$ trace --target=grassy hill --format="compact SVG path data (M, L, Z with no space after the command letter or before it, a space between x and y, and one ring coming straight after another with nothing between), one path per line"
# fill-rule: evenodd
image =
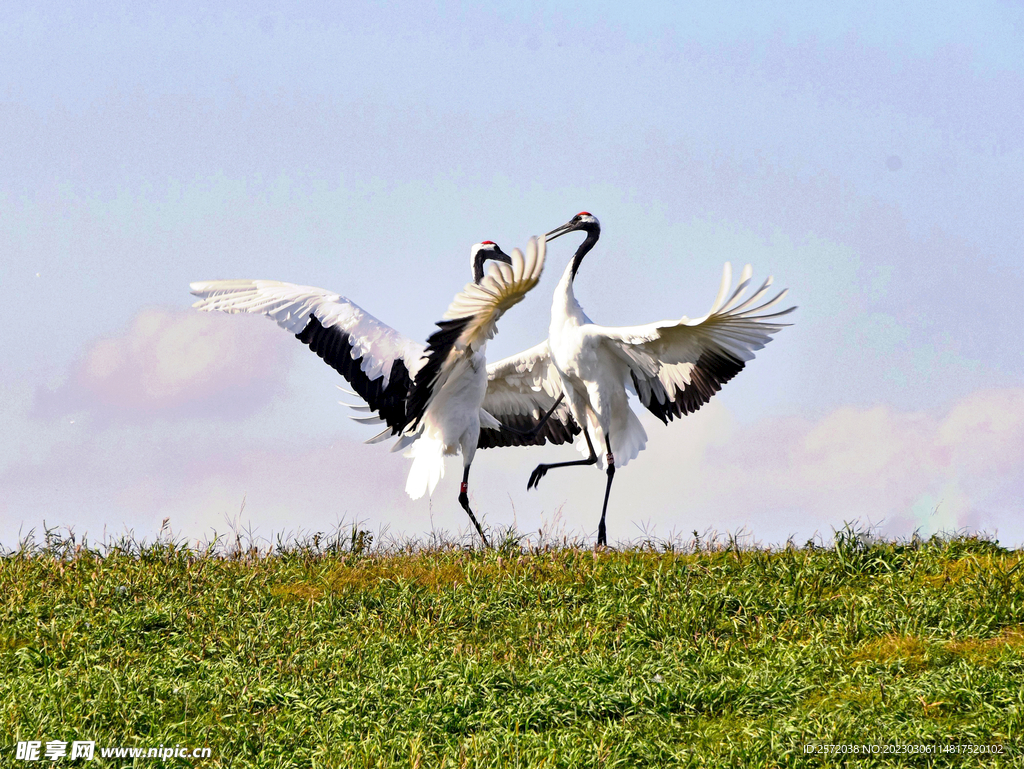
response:
M975 537L872 545L851 532L839 532L834 546L766 550L719 546L676 553L646 548L600 552L569 547L522 550L514 540L489 553L448 547L409 552L373 553L362 539L220 556L170 544L109 546L103 554L60 541L0 557L0 765L34 765L13 761L17 741L96 740L96 762L61 760L56 765L127 765L99 758L99 746L210 747L210 760L171 759L166 765L306 767L822 766L846 757L856 766L894 765L892 754L830 757L804 752L807 744L926 746L932 753L900 753L899 763L918 766L1021 765L1024 728L1024 572L1021 553ZM1002 745L1004 757L948 752L949 746ZM135 766L165 765L157 759L141 759Z

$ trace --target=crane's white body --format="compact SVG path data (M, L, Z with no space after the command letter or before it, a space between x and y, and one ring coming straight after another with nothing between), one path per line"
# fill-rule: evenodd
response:
M554 293L549 330L549 346L552 364L557 372L573 418L593 436L599 467L606 469L606 455L612 452L617 466L624 466L646 446L647 435L640 421L629 405L626 387L630 371L629 366L604 336L594 331L596 327L583 311L573 292L572 264L568 264ZM585 456L590 451L582 437L576 446ZM610 446L607 435L612 435Z
M428 347L427 358L436 358L436 374L426 374L434 379L422 385L430 388L421 416L413 421L392 450L408 449L406 455L414 460L405 488L413 500L431 493L444 474L444 458L461 450L464 470L471 465L478 445L481 428L500 429L500 422L483 408L488 386L486 343L496 332L496 322L507 309L520 301L539 281L545 257L545 240L530 239L525 257L518 249L513 251L510 264L492 263L480 283L470 283L455 298L443 317L458 335L439 347Z
M444 458L461 451L465 469L472 463L482 427L498 431L501 425L483 406L488 387L486 342L493 337L499 317L538 283L544 264L545 242L531 238L525 256L515 248L507 263L491 262L478 280L468 284L455 297L428 346L410 340L338 294L316 288L275 281L247 280L195 282L190 288L201 299L192 306L205 311L242 312L264 314L301 339L344 376L368 405L351 407L367 414L355 421L389 425L369 442L376 443L394 435L400 436L393 450L407 449L406 455L413 460L405 489L414 500L433 492L444 473ZM533 399L527 399L528 405L516 404L513 408L533 408ZM471 267L476 263L477 244L471 256Z
M405 456L413 459L405 490L412 499L418 499L427 494L431 494L444 474L444 457L455 455L461 450L464 467L468 467L474 459L482 424L493 429L499 429L499 422L482 408L487 388L486 344L464 355L454 366L450 377L440 389L422 418L422 429L410 437L412 441L398 440L396 450L408 446Z
M776 319L796 308L763 314L784 297L785 291L758 305L771 284L771 277L749 298L741 299L753 272L747 264L733 293L729 293L732 283L731 265L726 263L718 295L708 315L692 320L686 317L629 327L608 327L595 324L587 317L572 291L575 274L583 258L599 239L600 225L592 215L583 211L562 227L548 233L550 237L584 229L588 236L566 268L554 292L548 341L492 365L490 388L496 392L506 389L565 396L569 408L550 416L571 432L582 427L582 438L575 444L587 460L537 465L527 485L535 487L550 468L595 463L608 477L597 542L606 545L605 514L615 468L626 465L646 447L647 433L627 399L632 390L644 406L665 422L697 410L746 365L784 324Z

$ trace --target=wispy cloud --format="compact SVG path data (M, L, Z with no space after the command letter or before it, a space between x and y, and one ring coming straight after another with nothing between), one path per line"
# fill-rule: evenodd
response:
M238 417L252 413L285 388L285 380L295 343L263 319L213 316L191 311L152 309L143 309L124 333L93 342L71 370L65 383L53 390L39 390L37 401L37 415L50 416L86 411L100 418L118 421L143 419L155 416L193 416Z
M1010 541L1024 540L1024 525L1012 525L1020 519L1020 501L1024 496L1024 388L979 390L944 410L901 412L885 405L863 408L842 407L818 419L780 418L737 426L725 409L715 403L674 429L651 424L649 450L637 460L635 472L623 472L622 492L631 493L639 505L652 511L677 509L676 527L709 526L723 530L746 526L759 537L770 539L819 531L826 535L845 521L880 524L887 534L907 536L916 530L926 534L963 528L992 531L997 525ZM672 521L656 515L657 523L671 525Z

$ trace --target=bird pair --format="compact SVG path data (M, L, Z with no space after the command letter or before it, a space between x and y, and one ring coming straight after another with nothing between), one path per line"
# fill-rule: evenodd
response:
M464 468L459 500L485 544L490 545L468 501L469 470L477 448L567 443L583 432L577 446L586 459L536 466L527 484L534 489L551 468L596 464L607 476L597 544L607 545L606 512L615 469L633 460L646 444L646 432L628 402L627 390L635 393L643 405L665 423L699 409L784 325L776 320L796 308L765 314L786 292L760 303L771 283L771 277L748 299L741 301L752 274L748 264L731 295L731 267L727 262L718 296L707 316L616 328L596 325L586 316L573 294L573 282L582 260L600 238L600 222L586 211L542 237L530 239L525 256L516 248L509 256L490 240L477 244L470 251L474 279L455 298L425 347L398 333L343 297L321 289L273 281L251 280L197 282L190 285L198 310L261 313L278 322L340 373L366 405L352 407L370 414L356 420L387 425L369 444L397 436L394 450L406 449L413 462L405 489L414 500L433 491L444 471L444 457L461 450ZM497 320L539 282L548 241L577 230L586 234L555 289L548 339L517 355L486 365L486 343L496 332Z

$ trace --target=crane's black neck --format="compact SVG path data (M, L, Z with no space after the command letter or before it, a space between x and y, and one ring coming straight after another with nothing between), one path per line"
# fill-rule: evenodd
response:
M479 284L484 276L484 265L488 259L508 264L511 264L511 258L503 252L490 250L480 249L476 254L473 261L474 283Z
M573 259L572 264L571 279L574 280L582 260L597 242L600 236L600 229L586 229L587 236L575 253Z
M476 252L473 265L474 277L474 283L479 284L483 277L484 273L484 265L488 257L488 253L482 249Z

